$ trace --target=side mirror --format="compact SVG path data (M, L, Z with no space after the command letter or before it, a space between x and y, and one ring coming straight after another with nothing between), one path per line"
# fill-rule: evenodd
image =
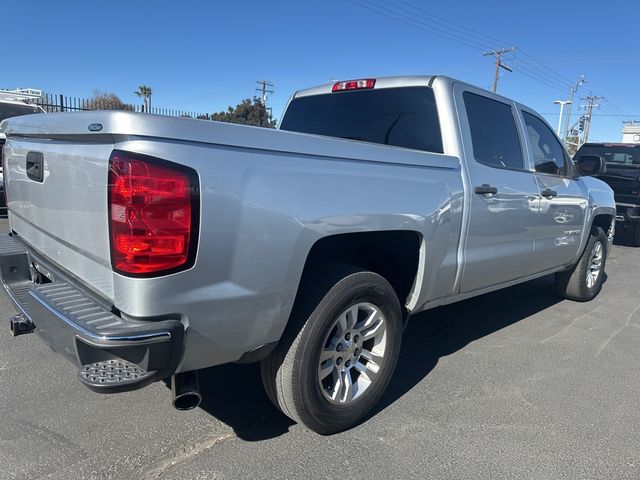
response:
M606 163L603 157L596 155L581 155L576 158L575 163L582 177L583 176L603 176L606 172Z

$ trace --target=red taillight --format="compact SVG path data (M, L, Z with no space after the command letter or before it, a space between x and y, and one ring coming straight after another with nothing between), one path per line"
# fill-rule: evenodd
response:
M110 234L112 264L115 271L125 274L139 276L151 276L163 273L168 273L187 268L192 264L195 251L198 215L197 180L195 172L166 162L127 152L115 151L110 158L109 182L108 186Z
M332 92L335 92L351 90L370 89L374 88L376 80L374 79L362 79L358 80L354 80L338 82L334 84L332 88Z

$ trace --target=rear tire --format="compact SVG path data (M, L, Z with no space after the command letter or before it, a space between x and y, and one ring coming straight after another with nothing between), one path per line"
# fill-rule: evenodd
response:
M401 343L402 321L401 307L394 289L384 278L375 273L346 266L338 266L324 272L309 276L303 283L286 330L278 346L261 365L261 376L268 396L281 411L295 421L320 434L330 434L349 428L364 418L378 401L387 386L397 362Z
M608 253L608 240L606 235L602 228L593 226L586 246L578 262L569 270L562 272L556 273L556 288L559 295L564 298L576 301L584 302L592 300L600 291L604 278L606 261Z

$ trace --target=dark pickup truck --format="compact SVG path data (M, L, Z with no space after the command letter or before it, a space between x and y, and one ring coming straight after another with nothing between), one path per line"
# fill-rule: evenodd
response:
M632 230L632 241L634 246L640 246L640 144L585 143L577 152L574 158L578 161L581 156L596 155L604 158L606 165L606 172L598 177L607 183L614 190L617 212L616 218L619 231L623 228Z

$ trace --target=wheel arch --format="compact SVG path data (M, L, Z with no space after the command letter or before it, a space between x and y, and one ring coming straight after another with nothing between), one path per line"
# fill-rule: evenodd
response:
M595 226L602 228L606 234L609 234L614 224L615 217L614 213L607 212L603 212L597 213L597 210L592 220L591 225L592 227Z
M412 230L384 230L376 231L334 234L320 238L313 245L307 255L296 295L298 297L305 279L319 270L333 266L347 265L372 271L384 277L394 289L403 308L405 322L408 315L407 307L420 284L421 266L424 262L423 236L420 232Z

